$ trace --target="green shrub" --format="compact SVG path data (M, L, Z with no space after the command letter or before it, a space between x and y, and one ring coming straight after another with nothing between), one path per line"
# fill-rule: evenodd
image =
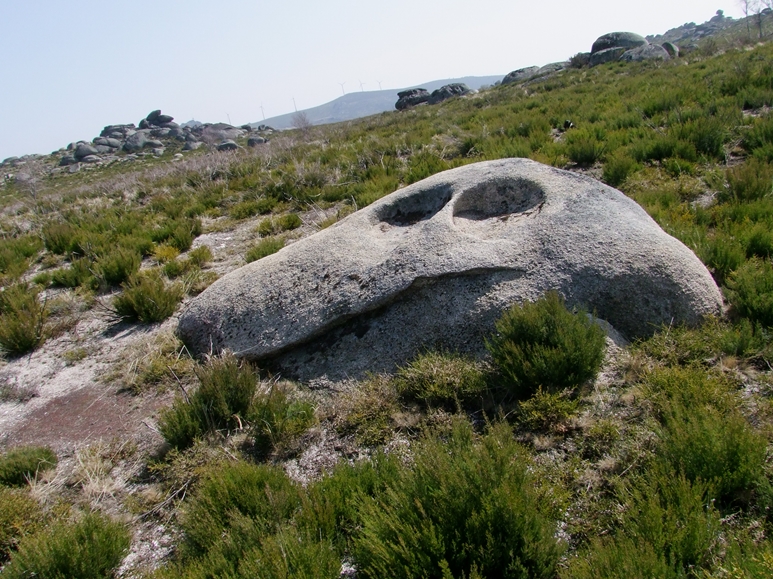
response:
M451 411L455 410L458 404L468 402L483 395L487 390L485 375L475 360L456 354L437 352L427 352L420 355L406 366L398 370L396 383L397 391L402 397L422 403L430 407L443 407Z
M285 522L289 520L300 504L298 489L293 484L281 468L267 465L255 465L243 462L212 468L183 513L181 524L185 539L185 553L190 556L203 556L219 543L224 541L243 542L248 538L254 541L273 533Z
M692 482L701 481L711 485L712 496L717 499L718 506L724 508L736 505L749 504L751 493L762 475L766 454L766 443L763 437L753 432L743 416L736 412L727 414L712 408L698 406L684 407L675 406L669 409L664 421L658 453L659 458L667 462Z
M123 284L123 292L113 300L113 306L116 312L122 319L147 323L153 323L163 321L173 314L183 295L183 288L179 283L168 286L163 277L157 271L149 271L135 275L127 282Z
M773 265L768 261L756 258L752 258L737 269L727 282L728 288L727 295L728 299L741 315L754 322L759 322L767 327L773 326Z
M23 538L19 544L19 549L3 572L3 578L18 579L33 577L42 577L56 579L107 579L114 576L114 572L127 552L130 544L130 534L124 526L113 522L98 514L90 513L74 524L60 523L53 525L45 531Z
M82 286L93 287L95 279L91 269L92 263L88 258L74 259L69 267L65 267L54 270L51 274L51 281L54 286L59 287L73 288Z
M261 259L278 251L284 247L285 243L284 239L280 238L270 237L260 241L254 246L248 250L245 256L245 261L248 263Z
M277 217L276 224L280 232L281 231L287 231L296 229L302 225L302 220L297 214L293 213L289 213L278 218Z
M0 348L9 355L22 355L34 349L45 340L45 330L44 326L48 315L46 304L41 302L38 297L39 289L31 288L25 284L17 284L6 288L0 295Z
M495 363L518 397L527 398L535 393L540 386L547 392L556 392L577 386L594 377L600 368L604 353L605 339L603 331L581 310L575 314L566 309L563 300L557 292L551 291L539 300L514 306L503 314L496 324L496 334L485 344L493 357Z
M751 229L746 232L743 239L747 258L755 257L764 258L770 258L773 254L773 232L765 225L761 223L757 223Z
M244 201L235 205L228 211L231 218L239 220L252 217L258 214L260 207L257 201Z
M205 367L198 373L199 385L198 389L187 397L178 398L171 407L162 412L159 421L159 428L166 441L175 448L182 449L191 445L195 439L215 430L240 428L243 420L247 418L256 389L257 377L248 364L238 361L233 355L229 354L221 357L210 359Z
M566 391L554 393L544 392L540 387L530 399L520 402L518 406L517 419L520 426L526 430L533 431L562 430L570 418L577 412L578 402L570 398Z
M268 391L259 393L251 402L248 418L252 425L257 454L264 456L273 450L290 445L296 437L306 431L312 423L315 417L314 408L309 402L298 400L290 400L287 390L276 383L272 383Z
M29 265L28 259L37 254L41 245L40 237L26 235L22 236L0 239L0 272L14 278L18 278L25 273Z
M36 500L34 500L26 490L0 487L0 565L6 562L18 545L19 540L37 529L43 521L43 513Z
M639 167L635 160L629 156L623 153L617 153L609 156L604 164L602 177L605 183L613 187L618 187L626 180L628 176L638 169Z
M354 540L354 552L359 577L382 578L511 577L553 578L562 548L554 536L555 523L540 505L528 469L527 455L512 438L512 434L506 425L500 425L478 441L468 423L457 421L446 442L430 437L416 447L413 468L402 468L395 481L373 498L363 498L360 509L361 527Z
M95 263L96 270L100 278L108 285L115 286L127 281L139 270L141 262L141 257L139 253L131 249L126 249L120 247L102 256Z
M618 579L622 578L635 579L675 579L684 576L667 563L663 555L657 552L651 544L621 536L613 538L598 539L593 542L587 551L582 553L578 558L570 560L570 566L560 574L563 579Z
M737 269L744 263L745 257L745 252L740 243L735 240L726 238L722 236L716 236L708 238L699 248L697 252L704 263L712 272L716 280L721 283L725 280Z
M26 485L29 479L34 479L39 472L55 467L57 463L56 454L48 447L27 446L11 449L0 457L0 485L15 486Z
M187 259L194 265L198 267L203 267L208 262L212 260L213 256L211 249L205 245L200 245L200 246L188 252Z
M596 131L591 131L580 129L568 133L567 141L567 156L574 162L582 166L589 166L601 159L605 149L605 145L599 138Z
M72 243L76 235L76 231L69 223L63 222L50 222L43 226L42 235L45 248L49 251L56 254L63 255L69 252Z
M257 227L256 232L262 237L273 235L276 231L276 226L272 217L264 218Z
M752 158L740 165L727 169L726 174L728 189L719 196L722 201L732 200L744 202L760 199L769 195L773 189L773 166L756 158Z

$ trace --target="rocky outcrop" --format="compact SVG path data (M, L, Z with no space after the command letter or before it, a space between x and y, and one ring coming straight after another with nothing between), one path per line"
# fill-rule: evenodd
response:
M468 94L473 92L465 83L453 83L451 84L445 85L438 89L432 92L428 101L428 104L437 104L451 98Z
M333 379L395 369L424 349L439 347L480 354L484 338L492 332L494 322L510 304L535 299L551 288L560 291L570 306L583 305L629 338L648 335L663 324L698 323L704 315L721 312L722 297L708 271L687 247L661 230L643 209L625 195L590 178L519 158L473 164L447 171L393 193L332 226L223 277L189 304L179 319L178 333L193 352L200 353L228 349L291 377L308 380L324 376Z
M511 72L505 76L501 83L503 85L522 82L531 78L536 74L539 69L536 65L530 67L522 68Z
M428 102L431 95L426 89L420 88L403 91L398 93L398 100L395 105L396 110L402 110Z
M678 57L679 49L674 45L669 44L668 48L655 44L651 44L643 37L637 34L629 32L614 32L599 37L593 44L589 60L590 67L616 61L631 62L638 62L648 60L668 60L673 57Z

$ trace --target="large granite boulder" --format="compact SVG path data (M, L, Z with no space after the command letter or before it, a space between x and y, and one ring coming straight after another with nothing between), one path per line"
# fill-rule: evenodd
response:
M451 98L458 96L462 96L472 92L470 88L465 83L453 83L451 84L445 85L438 89L432 92L428 101L428 104L437 104Z
M560 292L570 306L582 305L629 338L647 335L665 324L698 323L704 315L721 313L722 297L709 272L689 249L661 229L640 206L620 192L589 177L549 167L527 159L506 159L473 164L444 172L393 193L324 230L224 276L191 302L180 316L178 333L190 350L199 354L228 349L296 379L339 378L393 370L427 348L443 348L482 355L484 338L492 333L496 319L512 304L535 299L551 288Z
M420 88L398 92L398 100L395 105L396 110L404 110L410 107L425 103L429 101L431 95L426 89Z
M649 43L646 39L640 35L630 32L613 32L601 36L593 43L591 51L592 55L598 52L612 48L622 48L631 49Z
M615 47L613 48L606 49L590 54L589 63L591 67L596 66L610 62L618 61L623 54L628 50L623 47Z
M540 68L536 66L532 66L530 67L522 68L511 72L505 76L501 83L503 85L522 82L534 76Z

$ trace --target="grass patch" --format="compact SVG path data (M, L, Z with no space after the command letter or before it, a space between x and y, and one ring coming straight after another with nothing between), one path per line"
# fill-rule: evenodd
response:
M284 247L285 243L284 238L273 237L269 237L260 241L256 245L249 249L245 255L245 262L250 263L277 252Z
M0 349L7 354L13 356L21 355L33 350L45 340L45 323L48 316L48 310L45 303L39 300L39 289L23 284L15 284L0 292Z
M29 480L37 477L38 473L55 467L57 463L56 454L48 447L25 446L12 449L0 456L0 485L13 486L22 486L27 484Z

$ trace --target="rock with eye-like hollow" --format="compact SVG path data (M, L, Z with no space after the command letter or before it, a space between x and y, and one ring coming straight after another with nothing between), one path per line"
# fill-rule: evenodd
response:
M665 324L697 324L705 315L721 313L722 297L708 270L686 246L664 232L636 203L618 191L585 176L550 167L525 159L509 159L472 164L444 172L392 193L330 227L224 276L189 304L179 319L178 333L194 353L228 350L297 379L360 377L369 372L392 371L426 349L440 348L474 354L483 352L484 338L492 333L495 321L511 304L536 299L551 289L562 293L568 306L581 306L608 322L627 338L646 336Z

